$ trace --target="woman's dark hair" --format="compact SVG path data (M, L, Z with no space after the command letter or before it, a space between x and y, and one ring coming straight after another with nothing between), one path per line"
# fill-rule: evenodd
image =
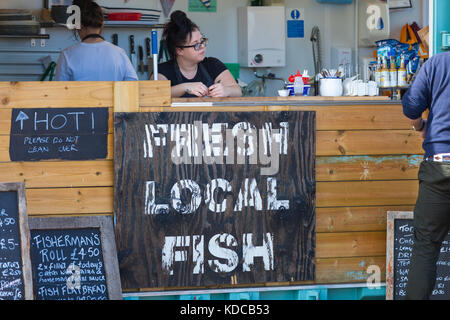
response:
M186 40L194 30L199 30L198 26L189 19L183 11L178 10L171 13L170 20L165 26L163 34L163 38L166 42L169 55L171 59L176 59L176 47L178 46L185 45Z
M81 10L81 23L83 27L101 28L104 21L104 16L102 8L98 4L92 0L73 0L73 5L79 6Z

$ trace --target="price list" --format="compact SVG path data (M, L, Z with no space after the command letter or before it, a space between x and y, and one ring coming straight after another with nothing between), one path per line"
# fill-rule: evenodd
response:
M33 272L33 283L35 299L40 300L108 300L108 295L105 271L102 252L101 238L99 229L93 228L84 229L44 230L31 230L31 256Z
M394 256L394 299L403 300L406 294L406 291L414 241L414 232L413 221L410 219L395 219ZM441 247L440 254L437 264L437 275L435 287L432 293L432 300L450 300L450 233L443 242Z
M0 192L0 300L20 300L24 299L24 283L22 267L21 243L17 197L17 192Z

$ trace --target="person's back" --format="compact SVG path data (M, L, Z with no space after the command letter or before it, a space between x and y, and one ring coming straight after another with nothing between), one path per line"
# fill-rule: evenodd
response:
M124 50L106 41L94 43L80 43L66 49L61 53L57 66L55 77L56 81L128 81L137 80L137 76L135 71Z
M414 129L419 132L425 139L423 145L425 156L420 166L418 175L419 185L418 195L414 210L414 240L405 299L429 299L436 282L436 263L439 257L441 244L448 233L450 228L450 78L450 53L444 53L432 57L424 64L411 87L402 99L403 109L404 114L410 119ZM429 108L429 114L427 120L422 120L422 113Z
M423 65L415 81L402 100L404 113L408 118L413 119L419 118L428 107L430 110L427 123L426 137L423 144L425 152L425 157L450 151L450 67L450 52L433 56Z

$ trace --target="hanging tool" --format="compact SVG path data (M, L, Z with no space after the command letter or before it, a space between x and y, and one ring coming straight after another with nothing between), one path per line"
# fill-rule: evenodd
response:
M153 64L154 80L158 80L158 45L157 40L158 42L157 36L157 32L156 30L152 30L152 48L153 60Z
M53 81L54 74L56 67L56 63L52 61L49 65L44 73L41 78L40 81L45 81L45 80L47 76L49 77L49 81Z
M146 52L147 66L148 78L150 78L152 74L153 70L153 61L151 49L151 42L150 38L146 38L145 40L146 46Z
M117 46L118 46L118 34L116 33L112 35L112 43Z
M41 62L45 71L43 75L41 76L40 81L45 81L45 80L47 76L49 77L49 81L52 81L54 76L54 74L57 64L53 61L51 56L48 55L38 60L42 61Z
M134 36L132 35L131 34L129 38L130 42L130 55L131 61L135 69L136 71L137 69L137 61L135 49Z
M138 47L139 59L139 71L142 75L145 71L144 64L143 47L141 46Z
M165 58L167 62L169 60L169 56L168 52L167 45L166 41L162 39L160 42L159 57L159 61L157 62L160 62Z
M315 93L316 97L319 93L318 91L319 83L319 75L321 71L322 67L321 49L320 36L320 31L318 27L314 25L311 35L310 40L312 43L313 52L314 68L314 85Z

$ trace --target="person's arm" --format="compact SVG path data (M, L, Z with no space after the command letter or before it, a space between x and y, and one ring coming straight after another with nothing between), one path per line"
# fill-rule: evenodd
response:
M212 97L242 97L242 91L239 85L238 85L230 71L227 69L218 75L215 80L215 84L209 87L209 95Z
M123 52L124 55L123 58L125 66L125 73L123 79L123 81L138 81L139 79L133 65L127 55Z
M426 137L427 120L426 120L421 117L419 117L419 118L411 120L411 124L414 130L420 133L422 138L425 139Z
M412 124L416 131L421 131L425 128L425 124L422 128L422 115L425 110L430 107L431 103L431 90L429 82L431 76L429 73L429 64L427 61L420 70L415 80L409 89L405 94L402 99L403 111L404 115L410 119Z
M402 98L403 111L404 115L410 119L414 130L419 132L424 140L426 138L427 122L422 117L423 112L431 106L431 99L430 76L429 66L432 64L425 63L420 70L419 73L410 88Z
M181 97L185 94L187 93L199 97L203 97L208 95L209 94L209 90L208 89L203 83L199 82L187 82L177 85L171 87L171 96L174 98ZM165 76L159 73L158 74L158 80L168 80ZM150 78L150 80L154 80L154 75L152 74Z
M61 52L61 53L58 59L57 66L56 65L54 80L57 81L71 81L71 77L69 73L69 69L68 65L64 52Z

